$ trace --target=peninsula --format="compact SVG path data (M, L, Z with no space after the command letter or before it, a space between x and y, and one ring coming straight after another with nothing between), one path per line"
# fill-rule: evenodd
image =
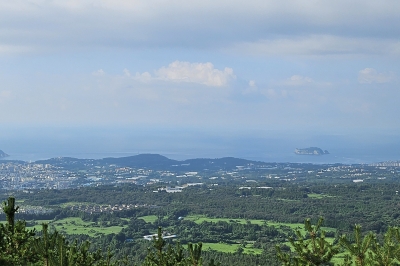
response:
M326 150L323 150L317 147L310 147L308 148L304 148L300 149L296 148L295 150L295 154L300 155L323 155L328 154L330 153Z
M0 151L0 159L3 158L10 156L9 155L5 153L1 150Z

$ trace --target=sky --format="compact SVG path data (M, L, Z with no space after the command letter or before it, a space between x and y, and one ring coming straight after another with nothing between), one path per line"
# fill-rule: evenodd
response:
M307 0L279 1L265 0L231 1L219 0L169 0L22 0L0 1L0 140L23 131L40 132L55 128L133 128L143 130L178 130L207 134L259 136L269 132L315 132L340 135L347 134L357 137L364 134L383 136L400 134L400 93L399 86L400 64L400 2L396 0L330 1Z

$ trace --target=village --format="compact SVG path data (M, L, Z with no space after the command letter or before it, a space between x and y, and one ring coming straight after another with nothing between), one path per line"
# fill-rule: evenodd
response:
M320 164L272 163L252 162L242 165L234 165L227 167L225 163L220 166L213 164L214 169L210 169L206 166L202 169L197 166L191 170L192 165L171 166L164 169L145 167L136 167L121 165L114 163L93 163L93 159L76 166L60 158L53 162L44 163L0 160L0 189L11 191L15 190L30 193L37 190L50 189L60 189L77 188L91 186L109 185L134 184L143 186L156 185L157 189L153 192L162 192L173 193L180 192L187 187L207 185L219 185L232 182L246 186L257 186L262 183L269 182L300 182L310 180L334 180L342 182L363 182L371 180L386 180L400 177L400 162L385 162L370 164L356 164L352 165L338 164ZM128 208L127 206L119 208Z

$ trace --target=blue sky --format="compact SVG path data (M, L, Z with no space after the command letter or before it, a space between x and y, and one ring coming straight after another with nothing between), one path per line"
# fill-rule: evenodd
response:
M290 1L255 0L244 1L224 0L203 1L117 0L60 0L48 1L42 0L22 1L0 1L0 124L10 132L25 127L119 127L171 129L178 128L211 132L261 135L265 132L306 131L340 134L394 134L400 131L399 79L400 69L400 2L395 0L331 1L306 0Z

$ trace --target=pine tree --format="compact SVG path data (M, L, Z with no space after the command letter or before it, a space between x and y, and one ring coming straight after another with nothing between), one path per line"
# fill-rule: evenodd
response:
M15 206L15 199L11 196L3 205L3 210L6 215L7 222L5 225L0 223L0 266L25 266L29 265L58 266L112 266L127 265L127 261L112 261L112 253L109 251L104 259L100 250L93 252L89 252L90 244L88 241L79 244L76 240L72 245L67 242L63 236L56 231L49 232L47 223L42 225L42 232L37 238L35 230L27 230L25 221L19 221L15 222L15 214L20 207Z
M42 225L42 237L40 238L36 238L33 242L34 250L41 256L43 263L44 266L48 266L52 265L51 262L54 258L55 254L55 250L57 247L58 237L58 233L56 232L50 234L48 231L48 224L44 223Z
M3 211L6 215L7 224L12 234L14 233L15 217L15 213L18 211L19 207L20 206L16 206L15 208L15 198L13 197L9 197L7 201L8 202L3 202Z
M374 265L384 266L399 265L398 258L400 257L399 230L398 228L389 227L387 231L384 236L384 240L382 246L377 240L375 236L371 244L371 249L369 253L370 258Z
M201 243L195 244L189 244L187 252L183 249L179 242L174 245L167 244L165 240L163 239L161 227L159 226L157 236L153 237L153 249L149 249L148 254L145 259L143 266L202 266L202 260L201 253L202 245ZM211 261L209 266L219 266L213 261ZM184 254L188 253L186 257Z
M371 247L372 243L376 241L374 234L371 232L367 234L363 239L361 231L361 225L356 225L354 232L354 243L350 242L345 235L341 237L340 242L341 246L345 248L350 254L354 261L357 266L361 266L372 265L373 262L368 255Z
M26 265L29 263L37 262L39 260L39 256L34 251L32 245L33 239L34 241L35 230L27 230L25 221L19 221L15 222L15 214L18 210L20 206L15 206L15 198L9 197L7 201L3 203L3 210L6 215L7 224L0 224L0 265L9 266L7 265L13 266Z
M192 243L189 243L188 246L189 253L190 255L190 259L189 257L192 266L197 266L202 265L201 251L202 249L202 243L195 244L194 247Z
M328 242L325 238L325 231L321 229L323 218L320 218L315 226L311 225L310 219L305 219L305 228L310 238L306 238L299 230L296 231L297 239L290 238L289 240L296 254L292 255L281 250L280 246L276 246L277 254L277 258L285 265L332 265L331 260L333 256L339 252L339 247Z

